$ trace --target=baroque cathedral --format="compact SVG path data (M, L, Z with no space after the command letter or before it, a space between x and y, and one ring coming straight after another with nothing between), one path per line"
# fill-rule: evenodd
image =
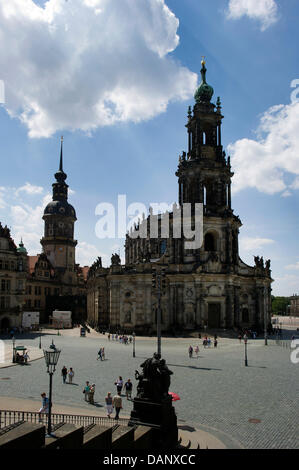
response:
M88 321L91 325L115 331L122 331L151 334L157 330L157 309L161 314L161 331L180 331L201 328L254 328L259 331L269 324L271 312L271 278L270 261L256 256L254 266L246 265L239 256L239 230L242 225L240 218L233 211L231 201L231 180L233 176L230 161L223 150L221 139L222 115L220 97L214 105L211 101L214 91L206 81L206 61L202 61L201 75L202 81L194 96L195 100L193 110L189 106L187 123L188 151L180 155L176 175L178 179L178 206L174 205L172 213L153 215L151 208L149 216L145 218L127 234L125 244L125 264L121 265L118 254L112 255L110 268L103 268L100 257L89 269L87 285L87 309ZM187 202L191 207L191 221L194 227L195 207L199 202L203 209L203 241L200 247L190 248L182 230L178 237L175 216ZM161 271L165 274L161 298L157 297L157 292L153 285L153 273ZM165 216L169 222L169 236L165 236L162 227ZM156 218L157 234L153 238L150 227Z

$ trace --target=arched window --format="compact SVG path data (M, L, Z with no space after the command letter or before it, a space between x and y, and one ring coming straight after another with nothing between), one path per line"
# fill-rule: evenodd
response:
M162 240L160 246L160 255L162 255L166 252L167 244L166 240Z
M205 247L205 251L216 251L216 247L215 238L213 234L211 233L207 233L205 236L205 241L204 245Z

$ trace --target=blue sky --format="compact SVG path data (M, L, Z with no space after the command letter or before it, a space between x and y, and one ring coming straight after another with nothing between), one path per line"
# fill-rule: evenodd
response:
M225 150L231 157L234 175L232 207L243 223L240 233L240 256L246 262L253 265L253 254L271 259L274 295L289 295L299 291L298 207L299 197L299 102L299 93L298 26L299 6L297 0L137 0L51 0L47 1L11 0L0 5L0 28L2 47L0 54L0 77L5 86L5 101L0 108L1 169L0 188L0 221L11 227L13 236L18 243L21 235L30 255L40 252L39 241L43 233L42 211L49 197L59 158L60 135L64 135L64 164L71 190L69 199L77 211L76 236L78 242L77 259L82 264L89 264L100 254L107 266L112 252L120 250L122 255L124 239L100 239L96 236L95 227L99 217L95 215L95 207L102 202L117 203L117 194L126 194L127 203L142 202L148 207L151 202L172 202L177 200L177 179L175 175L179 154L187 148L186 119L188 106L194 104L193 95L199 80L201 55L206 57L207 80L214 88L213 102L220 95L224 117L222 134Z

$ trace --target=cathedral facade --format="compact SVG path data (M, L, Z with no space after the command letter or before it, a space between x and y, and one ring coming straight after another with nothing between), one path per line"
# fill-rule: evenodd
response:
M271 311L271 278L270 261L256 256L254 266L249 266L240 259L238 238L242 220L232 210L231 193L231 180L233 176L230 161L223 150L221 140L222 116L220 97L215 104L211 103L213 89L206 81L206 68L203 60L201 72L202 81L194 96L195 102L192 110L189 106L187 126L188 150L180 156L176 175L178 179L178 206L174 206L172 212L160 215L151 214L142 220L126 237L125 248L125 265L121 265L119 255L112 255L110 268L102 268L100 257L89 270L87 290L87 302L88 320L91 324L114 330L133 331L143 333L155 332L157 327L157 310L161 311L161 327L163 331L194 329L206 326L210 328L253 328L260 330L269 324ZM201 204L203 215L203 242L200 247L189 248L182 230L178 238L175 215L188 203L191 208L191 222L194 226L195 206ZM153 285L153 273L163 270L164 274L160 300ZM169 222L169 236L165 236L162 227L165 216ZM152 238L150 227L155 218L158 228L156 236Z

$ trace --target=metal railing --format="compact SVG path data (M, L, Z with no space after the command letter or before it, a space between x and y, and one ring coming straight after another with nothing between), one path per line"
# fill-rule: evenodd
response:
M113 418L94 416L51 413L51 421L53 426L59 423L66 423L75 424L86 427L92 424L108 426L112 426L117 424L127 426L130 419L122 418L116 420ZM15 423L22 421L47 425L48 415L44 413L23 411L0 410L0 429Z

